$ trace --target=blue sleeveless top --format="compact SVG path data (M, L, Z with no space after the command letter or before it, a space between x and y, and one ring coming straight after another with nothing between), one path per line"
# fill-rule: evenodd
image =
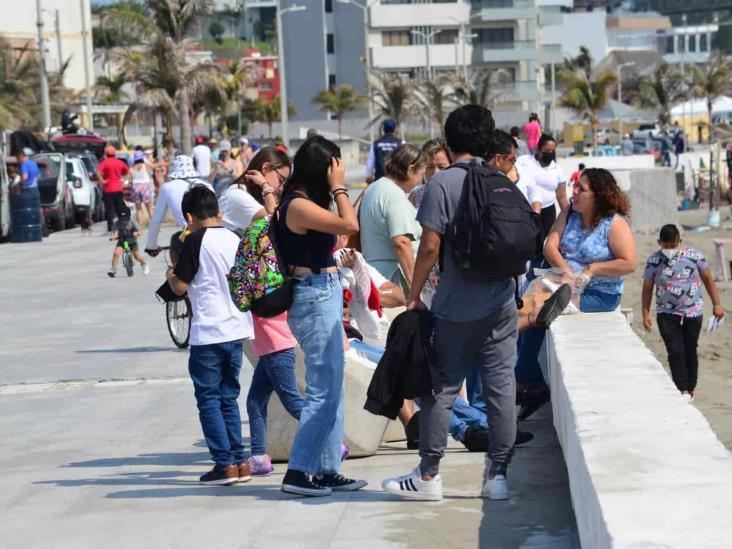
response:
M609 229L614 217L603 218L596 227L589 229L584 229L582 225L582 217L579 213L570 211L566 226L560 242L560 252L571 268L576 273L581 272L591 263L608 261L616 259L609 246L608 236ZM602 293L615 294L622 294L624 285L624 276L599 276L595 275L586 287Z

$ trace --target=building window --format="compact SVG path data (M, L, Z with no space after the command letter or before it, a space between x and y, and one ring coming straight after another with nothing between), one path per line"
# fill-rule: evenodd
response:
M699 38L699 51L702 52L708 52L709 50L707 36L706 34L701 34Z
M333 0L325 0L325 12L328 13L332 13L333 11Z
M719 48L719 33L716 31L711 33L711 44L710 51L717 51Z
M688 39L688 51L691 52L696 52L696 35L690 35Z
M444 30L434 36L433 41L434 44L453 44L457 41L458 37L458 30L448 29L450 30Z
M331 89L336 87L336 75L334 74L329 74L328 77L328 85Z
M685 39L685 35L681 34L677 36L677 50L676 48L677 53L686 53Z
M513 47L514 37L514 29L511 27L503 28L481 29L478 30L478 41L484 45L489 46L495 49L508 48Z
M401 31L386 31L382 32L382 46L403 46L410 45L412 36L410 32L406 30Z
M326 43L326 45L328 54L333 54L335 53L334 40L334 35L330 33L326 36L327 45Z
M672 36L667 36L663 38L664 44L664 52L668 54L673 54L675 50L674 49L674 37Z
M259 86L259 90L262 91L270 91L274 88L273 87L272 83L264 82Z

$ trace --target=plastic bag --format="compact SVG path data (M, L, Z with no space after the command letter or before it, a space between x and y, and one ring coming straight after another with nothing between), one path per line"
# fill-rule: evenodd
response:
M575 314L579 312L579 304L581 295L589 280L585 275L568 272L558 268L541 269L535 268L534 272L535 278L529 282L522 295L524 306L520 309L519 314L528 314L532 312L538 312L546 299L552 295L562 284L569 283L572 287L572 295L569 304L562 314Z

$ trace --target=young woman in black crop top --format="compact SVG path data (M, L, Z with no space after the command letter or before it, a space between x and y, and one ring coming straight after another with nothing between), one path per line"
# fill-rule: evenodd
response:
M282 255L296 279L293 302L288 312L288 324L304 353L307 381L305 400L282 486L283 491L300 495L313 496L329 495L334 491L353 491L364 487L367 482L346 478L339 474L343 433L343 408L344 358L342 316L342 289L332 253L338 234L352 234L358 230L358 222L345 186L345 171L339 147L321 136L315 136L305 141L294 156L294 170L285 188L281 202L277 228ZM338 212L330 210L334 201Z

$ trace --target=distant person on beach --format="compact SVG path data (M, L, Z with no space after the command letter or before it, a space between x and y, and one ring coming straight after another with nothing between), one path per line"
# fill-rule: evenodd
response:
M693 401L698 375L697 345L703 323L703 310L702 283L712 300L714 317L721 320L726 314L721 304L719 291L708 263L702 252L693 248L682 246L682 241L678 228L671 223L662 227L658 241L660 248L648 258L643 277L642 304L643 326L649 333L652 328L650 309L655 286L657 323L668 353L668 360L673 381L686 400Z
M529 154L529 148L525 140L521 139L520 134L520 129L517 125L510 128L510 134L515 140L517 144L518 148L518 156Z

